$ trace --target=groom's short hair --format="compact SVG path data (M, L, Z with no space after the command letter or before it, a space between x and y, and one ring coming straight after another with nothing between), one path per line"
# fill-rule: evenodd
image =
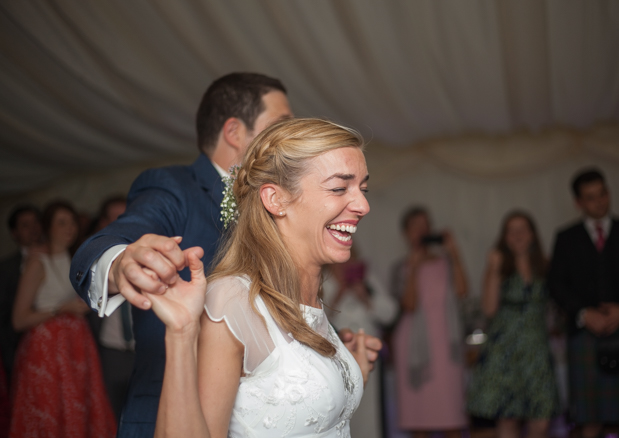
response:
M231 73L216 80L212 83L203 95L196 117L196 125L199 149L208 155L215 149L219 135L226 121L232 117L240 119L249 130L253 130L256 118L266 109L261 96L273 91L287 92L283 84L277 79L256 73Z

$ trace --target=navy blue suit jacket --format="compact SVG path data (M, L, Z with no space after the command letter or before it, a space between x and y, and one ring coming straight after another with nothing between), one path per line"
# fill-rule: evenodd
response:
M195 246L203 247L205 253L203 261L207 270L216 251L223 228L220 218L220 204L222 200L224 187L220 176L209 159L203 153L191 166L175 166L147 170L136 179L129 192L127 212L116 221L83 243L73 258L70 275L73 286L83 299L89 304L88 291L92 279L90 267L106 250L115 245L132 243L147 233L168 236L182 236L183 240L180 246L184 249ZM126 403L121 418L118 437L153 437L162 384L165 362L164 325L152 311L144 311L132 308L134 334L136 342L136 361ZM187 268L180 273L182 278L189 280L189 272Z

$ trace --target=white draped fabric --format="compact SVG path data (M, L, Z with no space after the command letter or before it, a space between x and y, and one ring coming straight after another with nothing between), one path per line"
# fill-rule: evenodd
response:
M619 165L619 2L611 0L400 0L382 1L360 0L105 0L5 0L0 3L0 211L4 214L17 199L42 203L57 194L71 199L82 209L94 211L102 195L126 190L137 169L155 163L189 161L196 155L193 116L204 89L214 78L232 71L259 71L284 80L296 115L326 117L361 130L370 142L367 155L372 178L372 233L358 235L363 247L373 254L394 254L397 217L407 203L423 202L436 211L437 223L451 226L475 252L471 275L476 277L504 210L515 205L528 206L544 225L545 234L573 213L566 184L579 164L598 162L614 179ZM375 263L382 273L390 257L382 257ZM8 236L2 233L2 254L9 250Z
M0 195L7 195L37 188L59 176L79 171L104 170L172 156L187 156L194 153L193 115L205 86L220 75L237 70L260 71L280 78L287 84L296 114L306 116L325 116L362 130L387 155L394 150L410 148L422 141L455 137L452 141L430 143L429 156L455 162L470 173L492 174L494 162L510 161L514 153L502 150L520 149L518 140L499 139L499 151L493 151L497 138L489 137L479 146L475 137L457 138L464 134L507 134L520 130L538 133L549 127L567 127L589 147L617 159L619 104L619 3L615 1L557 0L444 0L384 1L356 0L202 0L131 0L81 1L73 0L4 0L0 5ZM575 138L559 131L536 139L541 147L549 143L549 151L528 153L532 145L517 154L536 166L568 148ZM611 123L603 132L589 131L598 122ZM450 157L466 154L466 161ZM520 165L506 164L516 172Z

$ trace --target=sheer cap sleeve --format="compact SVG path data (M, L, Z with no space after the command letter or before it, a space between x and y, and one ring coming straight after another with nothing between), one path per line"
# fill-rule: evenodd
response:
M250 282L246 277L220 277L207 285L205 308L208 317L215 322L224 321L231 332L245 347L243 368L246 374L251 374L272 352L275 348L274 343L265 324L260 316L253 310L249 300L249 292Z

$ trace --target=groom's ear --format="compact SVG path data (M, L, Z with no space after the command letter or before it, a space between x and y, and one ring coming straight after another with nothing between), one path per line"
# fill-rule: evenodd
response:
M286 200L285 194L283 189L275 184L264 184L260 189L260 197L263 204L267 211L272 215L277 217L281 216L280 213L284 211L285 200Z
M239 119L235 117L231 117L225 121L221 132L226 143L231 147L237 150L237 154L245 148L246 142L247 133L247 129L244 123Z

